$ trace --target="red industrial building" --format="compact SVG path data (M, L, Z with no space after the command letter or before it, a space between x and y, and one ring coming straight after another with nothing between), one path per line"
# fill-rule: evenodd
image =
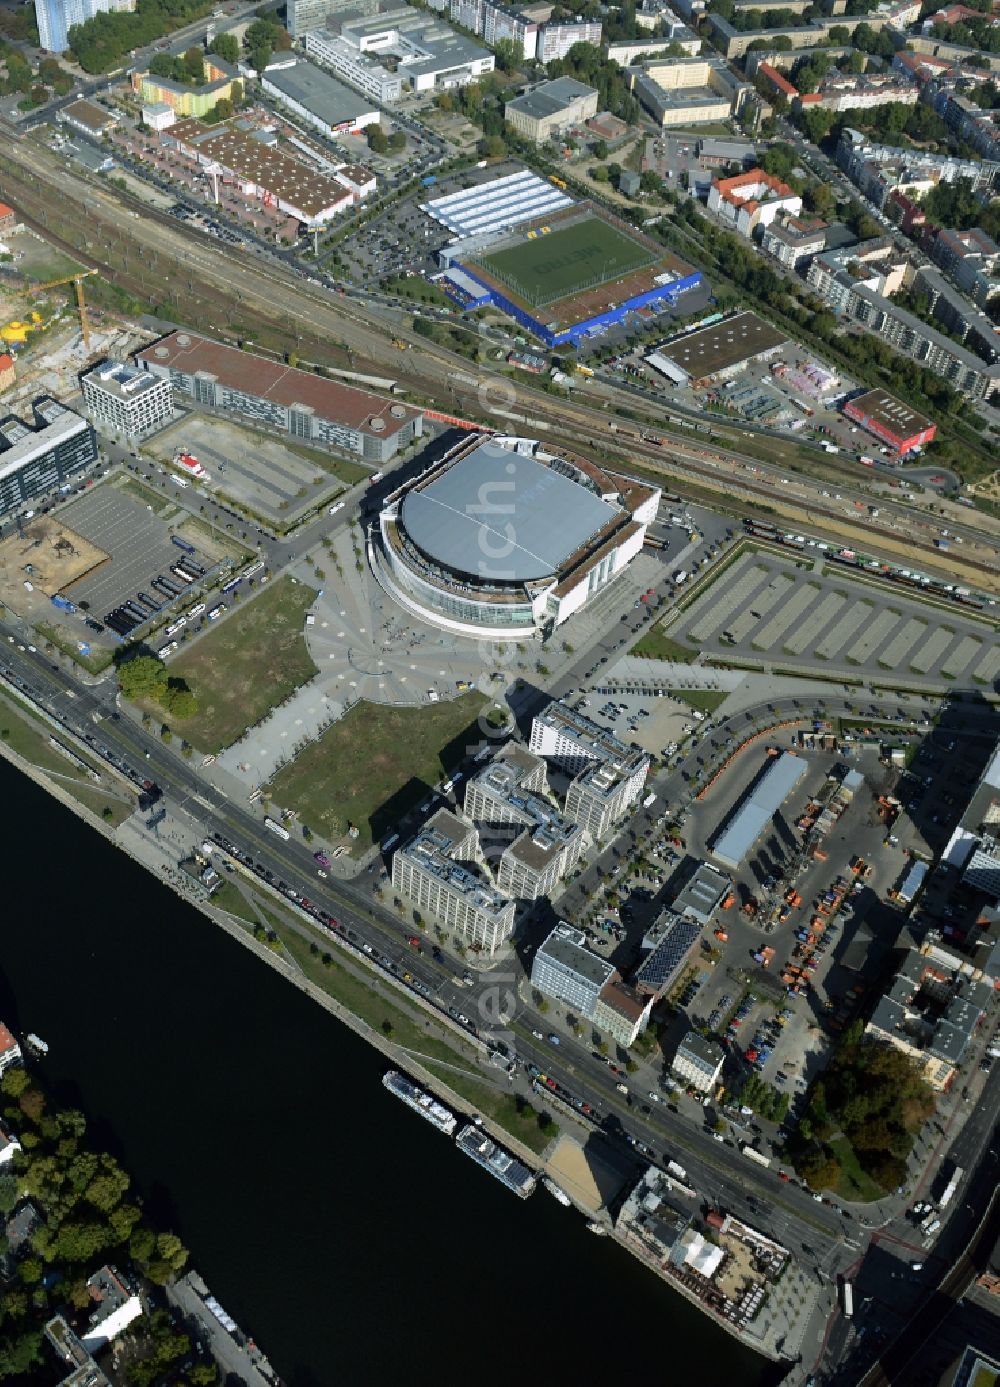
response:
M879 388L875 389L847 402L843 407L844 414L886 444L901 456L932 441L936 433L937 424Z

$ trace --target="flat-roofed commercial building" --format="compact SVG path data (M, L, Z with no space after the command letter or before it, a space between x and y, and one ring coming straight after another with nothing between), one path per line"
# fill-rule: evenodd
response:
M532 966L531 983L542 995L564 1003L583 1019L592 1019L602 988L618 975L614 966L587 948L584 933L562 920L536 950Z
M696 383L724 380L740 373L755 361L766 360L780 352L788 342L787 335L750 311L736 313L713 325L680 334L660 345L648 360L660 369L666 369L659 363L669 363L672 373L680 373L680 378Z
M936 424L908 405L880 389L875 388L848 402L843 406L844 414L902 455L931 442L936 434Z
M90 422L50 396L42 396L33 403L33 424L28 424L11 414L0 421L0 515L10 514L36 498L54 491L63 483L97 461L97 445L94 429Z
M84 400L91 418L99 428L111 430L131 438L137 437L171 418L173 413L173 389L169 380L123 362L105 361L86 374L81 381Z
M772 758L744 800L711 845L712 856L735 871L739 868L761 836L770 825L781 806L807 773L807 764L799 757L786 751Z
M546 179L525 168L514 173L422 203L422 209L460 239L501 234L519 225L570 207L574 200Z
M189 333L176 331L138 354L136 359L144 370L169 380L175 390L204 406L229 411L288 433L292 438L354 453L371 462L385 463L422 433L423 412L412 407L229 347Z
M595 842L600 841L625 815L641 794L649 768L649 756L638 748L630 747L582 714L562 703L554 702L533 719L529 749L574 775L566 795L566 816L588 831Z
M344 85L312 62L300 60L285 61L279 66L271 66L262 74L261 85L266 92L328 138L341 134L357 133L380 120L377 105Z
M719 1080L724 1062L724 1052L720 1046L707 1040L696 1031L690 1029L683 1038L671 1063L671 1069L686 1085L704 1093L710 1093Z
M571 78L563 77L542 83L505 104L504 118L514 131L535 143L542 143L572 127L579 126L598 112L599 92Z
M673 900L672 907L676 912L685 916L703 926L710 923L714 914L731 890L731 882L724 874L707 862L701 862L691 878Z
M310 229L323 226L355 203L352 192L335 177L320 173L277 149L265 132L249 132L237 124L212 126L196 119L180 120L159 134L161 143L203 168L208 176L236 186L243 195L286 213Z
M495 888L480 870L481 855L474 827L446 809L437 812L410 842L395 852L392 861L392 886L435 924L454 931L491 957L514 930L515 902Z

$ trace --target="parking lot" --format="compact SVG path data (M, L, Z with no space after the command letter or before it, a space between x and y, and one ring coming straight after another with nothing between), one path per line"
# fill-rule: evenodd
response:
M826 562L828 546L814 543L805 560L797 561L762 551L745 551L669 628L669 637L706 653L807 670L845 669L845 673L943 684L990 685L1000 672L1000 650L993 627L956 612L940 613L932 606L873 584L859 584Z
M126 603L136 601L142 591L159 610L168 610L191 586L171 572L180 560L190 559L207 573L214 569L217 559L199 541L192 554L171 543L171 530L161 517L113 484L94 488L60 512L60 519L109 556L108 560L71 585L66 595L80 608L100 623ZM153 583L159 578L176 589L176 597ZM142 606L152 618L152 606Z
M291 524L301 512L337 495L344 486L318 459L309 458L276 438L220 418L191 413L145 443L143 451L167 464L178 450L194 454L209 473L211 493L227 497L276 523ZM331 468L337 464L333 457L329 458Z

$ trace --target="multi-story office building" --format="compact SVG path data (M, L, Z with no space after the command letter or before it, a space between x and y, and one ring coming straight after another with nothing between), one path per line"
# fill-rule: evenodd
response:
M305 36L305 50L308 57L331 70L341 79L381 106L394 104L401 100L403 93L403 80L399 71L388 68L361 47L336 34L324 29L309 31Z
M584 830L568 820L545 795L546 784L545 762L516 747L510 747L466 785L464 814L479 827L481 835L513 837L501 851L497 872L497 886L513 897L529 900L550 894L560 880L571 872L579 859L584 843Z
M667 993L680 974L701 935L702 927L697 922L675 914L665 910L646 936L655 942L636 973L635 980L636 991L644 998L651 997L654 1001Z
M392 861L392 883L395 890L405 897L434 923L457 933L472 946L492 956L510 935L514 927L515 902L497 890L480 871L481 856L475 829L450 811L442 809L438 811L409 843L395 852Z
M35 498L56 490L62 483L97 461L97 445L94 430L90 422L51 397L45 396L33 403L33 426L11 415L0 421L0 515L10 514Z
M595 842L600 841L624 816L641 793L649 768L649 756L639 749L629 746L579 712L561 703L554 702L533 719L529 750L575 775L567 791L565 809L568 818L588 831Z
M548 790L545 761L515 745L507 745L495 759L467 783L463 807L466 817L475 823L493 827L501 825L526 825L532 821L523 803L528 795L544 795Z
M170 381L122 362L104 361L81 379L84 400L91 418L99 428L112 431L134 438L171 419L173 411L173 391Z
M488 49L455 32L444 20L404 5L369 16L346 15L336 26L336 34L327 29L314 31L306 35L306 52L333 70L341 78L377 101L398 101L405 90L424 92L460 87L494 70L496 57Z
M422 433L423 413L418 409L214 342L187 332L174 332L138 354L136 360L145 371L169 380L175 391L192 398L196 404L233 412L287 433L292 437L356 454L371 462L384 463Z
M614 966L588 949L582 932L563 921L558 924L536 951L531 972L531 985L545 996L564 1003L572 1012L585 1019L592 1019L603 987L619 976Z
M681 1040L671 1065L673 1072L686 1084L703 1093L711 1092L718 1081L724 1062L724 1052L720 1046L707 1040L696 1031L690 1029Z
M68 46L68 33L73 26L84 23L101 13L114 12L133 12L136 7L136 0L35 0L35 10L39 33L39 46L55 54L64 52Z
M287 29L293 38L300 39L311 31L320 29L338 15L348 12L352 18L361 15L373 15L378 12L380 0L287 0L286 13Z

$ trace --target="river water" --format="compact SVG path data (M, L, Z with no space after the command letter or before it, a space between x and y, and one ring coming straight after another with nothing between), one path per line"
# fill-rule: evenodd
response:
M95 1139L116 1153L157 1218L177 1231L218 1299L262 1347L290 1387L406 1381L577 1384L640 1376L659 1382L773 1384L781 1371L748 1352L609 1240L587 1234L584 1220L540 1191L523 1204L380 1087L383 1058L2 760L0 801L8 806L8 855L0 978L0 1016L20 1031L35 1030L51 1045L42 1069L62 1100L85 1110Z

